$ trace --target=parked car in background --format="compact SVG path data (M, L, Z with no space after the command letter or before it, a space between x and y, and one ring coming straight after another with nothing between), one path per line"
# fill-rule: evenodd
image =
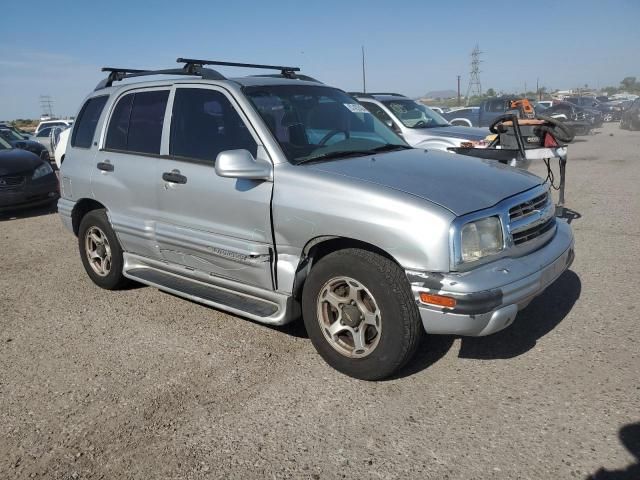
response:
M35 154L44 161L50 161L50 156L46 147L39 142L25 139L24 136L19 134L10 128L0 127L0 136L6 141L10 143L13 147L29 151Z
M57 125L55 126L48 126L41 129L33 138L40 143L46 148L49 153L49 157L53 158L54 156L55 145L57 144L58 138L61 132L70 127L66 125L61 126Z
M41 121L36 128L34 132L34 136L38 136L43 129L54 127L68 127L73 124L73 120L65 120L57 119L55 120L51 120Z
M547 108L551 107L553 104L553 100L541 100L534 103L534 109L538 106L543 106L541 107Z
M470 142L476 145L484 145L486 137L491 133L487 129L453 126L439 114L430 108L409 98L399 94L379 93L364 94L355 92L351 93L365 108L399 135L411 146L419 148L429 148L441 150L446 150L450 147L458 147L465 142Z
M624 111L621 117L620 128L628 130L640 130L640 97L639 99L634 100L630 107Z
M101 288L116 289L133 280L267 324L282 325L302 316L309 338L320 355L334 368L353 377L371 380L387 377L406 364L417 350L423 333L484 336L511 326L518 312L570 267L574 255L571 225L556 218L549 186L542 178L495 162L438 151L412 148L353 98L339 89L298 77L293 68L283 67L281 75L228 78L204 66L215 62L181 59L178 80L148 78L168 71L136 73L137 82L115 84L113 72L83 102L61 169L62 198L57 206L64 225L77 236L80 257L89 278Z
M51 204L59 198L58 180L49 162L43 160L30 151L15 148L0 136L0 212L45 204Z
M30 139L31 135L30 133L24 131L19 129L11 124L10 123L0 122L0 128L4 129L8 129L14 131L15 133L21 137L26 140Z
M589 135L594 128L598 128L602 126L602 116L600 112L596 110L585 109L568 102L559 101L555 101L553 106L537 112L538 114L564 121L567 125L571 127L575 135Z
M606 122L618 121L621 117L622 109L617 103L606 102L606 103L599 102L596 97L586 96L577 96L575 97L568 97L565 101L589 110L596 110L601 112L603 121Z
M499 117L508 113L512 113L516 114L521 118L533 118L535 115L534 108L528 100L512 96L503 96L490 98L482 102L479 107L475 107L453 110L443 114L443 117L453 125L480 127L488 127Z
M54 160L59 170L64 160L69 139L71 133L73 129L70 127L60 132L57 144L54 149Z

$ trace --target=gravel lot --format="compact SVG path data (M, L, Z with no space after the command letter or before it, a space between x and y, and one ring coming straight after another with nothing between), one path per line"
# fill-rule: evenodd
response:
M314 478L517 479L640 479L640 339L638 299L640 243L640 132L623 131L609 124L593 137L581 137L570 149L567 202L572 211L577 257L570 271L525 310L509 329L486 338L429 337L415 361L394 380L374 383L353 380L330 369L315 352L300 322L281 329L271 328L145 287L119 292L104 292L92 284L82 268L75 241L52 211L25 211L15 218L0 217L0 469L0 478L108 479L127 478Z

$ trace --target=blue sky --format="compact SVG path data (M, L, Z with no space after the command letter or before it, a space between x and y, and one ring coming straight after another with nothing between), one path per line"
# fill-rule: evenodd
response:
M640 76L640 0L493 1L351 1L347 0L299 1L160 1L112 0L107 3L33 0L26 2L9 2L3 5L3 26L0 41L0 119L39 116L39 94L52 95L58 115L75 115L83 98L101 78L100 66L119 66L151 68L172 66L179 55L244 62L301 65L305 73L345 90L361 89L360 45L367 49L367 90L398 91L414 97L432 90L455 89L456 75L462 75L462 91L467 91L470 52L477 42L484 52L481 78L484 89L515 91L535 87L536 77L547 88L570 88L583 85L598 86L617 84L626 76Z

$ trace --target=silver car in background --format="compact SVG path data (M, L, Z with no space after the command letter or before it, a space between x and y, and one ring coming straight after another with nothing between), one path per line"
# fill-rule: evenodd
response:
M61 168L62 198L57 206L64 225L77 236L82 263L91 280L104 289L117 289L132 280L270 325L282 325L301 317L314 347L331 366L352 377L371 380L390 376L412 358L424 333L484 336L510 326L521 309L568 268L573 258L573 237L569 224L556 219L548 187L540 177L493 162L431 150L413 149L344 91L305 79L286 66L279 75L230 78L203 66L217 62L178 59L185 63L172 80L148 80L156 72L115 70L87 97L77 117ZM117 84L118 79L144 80Z
M352 93L358 101L374 115L399 135L410 145L417 148L424 148L442 150L446 150L451 147L459 147L464 143L471 143L478 148L487 144L485 140L490 134L489 129L452 125L437 112L426 106L402 95L393 93L374 93L368 94Z

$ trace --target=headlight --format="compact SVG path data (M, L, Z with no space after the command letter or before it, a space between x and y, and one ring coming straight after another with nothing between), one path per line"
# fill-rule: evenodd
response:
M45 176L53 172L53 170L49 163L43 163L42 165L35 169L34 174L33 172L32 179L34 180Z
M487 256L500 252L503 248L503 234L500 220L497 215L468 223L461 229L461 252L463 262L473 262Z

